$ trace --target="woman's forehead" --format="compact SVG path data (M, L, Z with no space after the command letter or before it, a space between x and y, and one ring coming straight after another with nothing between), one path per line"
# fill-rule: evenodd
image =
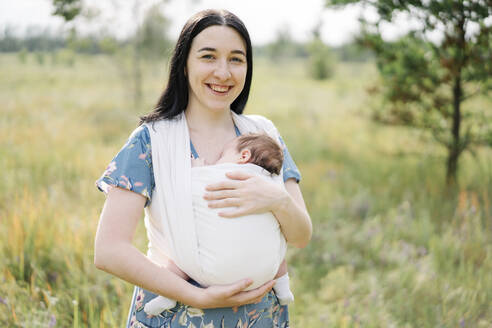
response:
M234 29L230 27L221 25L214 25L206 28L196 35L192 42L191 51L199 51L203 49L232 52L232 51L239 50L246 54L246 48L245 43L240 34Z

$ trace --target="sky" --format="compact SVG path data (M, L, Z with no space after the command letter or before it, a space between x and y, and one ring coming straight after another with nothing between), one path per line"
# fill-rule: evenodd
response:
M358 30L357 18L361 9L353 7L343 10L329 10L323 8L323 0L227 0L189 0L185 1L171 0L163 8L165 13L171 18L172 24L170 32L172 38L176 39L183 24L194 13L205 8L224 8L236 14L242 19L249 31L254 44L263 44L273 40L280 29L288 28L295 40L304 41L308 39L313 28L321 19L323 20L322 37L325 42L335 46L348 42ZM24 33L29 26L59 28L64 24L62 19L51 15L53 8L50 0L15 0L13 1L0 1L0 32L8 25L19 33ZM122 37L130 33L135 28L133 10L130 4L134 1L120 1L120 6L115 10L114 4L119 2L110 0L102 1L88 0L84 3L91 8L97 8L100 16L92 22L81 20L75 24L80 30L88 32L101 28L101 24L95 22L103 20L108 31ZM149 4L156 1L140 1ZM145 11L145 6L141 6L141 11Z
M274 40L279 30L287 28L295 40L302 41L308 40L315 25L322 21L321 37L329 45L336 46L349 42L359 30L358 18L362 13L367 17L376 17L375 13L353 5L344 9L328 9L323 6L325 0L168 0L163 7L163 12L173 21L169 33L171 38L176 39L182 26L191 15L200 10L208 8L221 8L226 9L234 13L242 19L249 31L253 44L258 45L264 44ZM107 31L120 37L131 34L136 26L135 9L131 6L134 1L124 0L84 0L85 6L98 14L97 18L91 21L86 19L78 19L75 23L65 24L61 18L52 16L53 8L50 0L2 0L0 4L0 34L8 26L18 33L24 33L29 26L39 28L49 27L55 30L75 24L78 30L87 33L97 31L104 27ZM392 38L403 33L413 24L403 19L397 26L386 26L383 30L383 37ZM141 6L139 12L144 12L155 0L140 0Z

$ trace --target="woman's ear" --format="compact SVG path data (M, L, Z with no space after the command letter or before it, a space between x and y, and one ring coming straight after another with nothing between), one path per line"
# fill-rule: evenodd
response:
M249 162L251 158L251 152L248 148L241 150L240 155L240 157L238 163L240 164L244 164Z

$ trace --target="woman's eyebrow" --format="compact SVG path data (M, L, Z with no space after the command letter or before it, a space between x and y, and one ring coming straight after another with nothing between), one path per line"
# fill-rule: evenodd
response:
M214 48L209 47L205 47L200 49L196 52L207 51L216 51L216 49Z
M246 57L246 54L241 50L232 50L231 53L236 54L240 54Z
M214 48L210 47L204 47L200 49L196 52L208 51L214 52L218 51ZM231 53L234 54L240 54L246 57L246 54L241 50L232 50Z

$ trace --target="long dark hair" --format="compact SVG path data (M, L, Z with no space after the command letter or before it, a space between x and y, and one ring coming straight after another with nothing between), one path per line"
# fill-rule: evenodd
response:
M249 95L252 77L252 49L251 42L248 31L243 23L238 17L226 10L215 10L209 9L197 13L188 20L184 26L177 41L170 63L169 77L167 85L155 107L149 114L140 117L140 124L157 120L174 118L185 110L188 104L188 96L189 90L187 77L185 75L185 69L193 38L206 28L215 25L227 26L233 28L240 34L246 45L247 72L244 86L242 91L231 105L231 110L238 114L242 113L247 102Z

